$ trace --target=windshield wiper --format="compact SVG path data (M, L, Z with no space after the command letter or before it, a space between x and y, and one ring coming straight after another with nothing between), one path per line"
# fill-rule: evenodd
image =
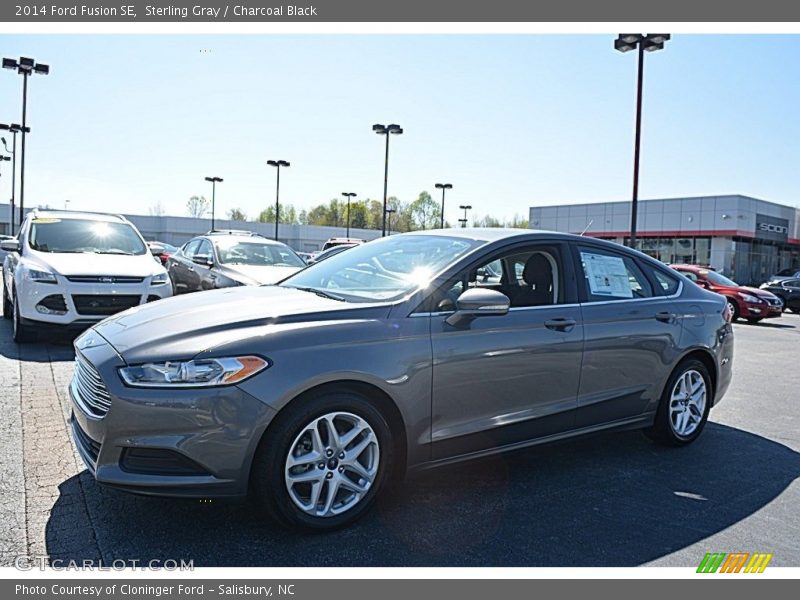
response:
M321 297L344 302L345 300L344 298L335 294L330 293L320 289L311 287L291 286L284 286L286 287L315 294Z
M120 255L134 255L134 253L132 252L121 250L108 250L106 251L95 251L93 252L97 254Z

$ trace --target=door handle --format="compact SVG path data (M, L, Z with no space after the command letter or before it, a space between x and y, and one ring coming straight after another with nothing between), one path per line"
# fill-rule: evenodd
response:
M656 313L655 318L656 320L667 323L671 323L676 319L676 314L667 311L664 311Z
M545 327L552 330L563 331L568 331L572 329L576 324L576 320L572 319L564 318L557 318L553 319L547 320L544 323Z

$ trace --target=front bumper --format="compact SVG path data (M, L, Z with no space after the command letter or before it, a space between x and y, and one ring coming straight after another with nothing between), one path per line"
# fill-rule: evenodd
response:
M108 411L102 416L93 413L81 399L81 393L75 377L68 388L72 406L71 428L74 442L87 467L99 483L133 493L162 496L201 497L237 497L246 495L252 458L263 433L274 415L273 409L235 386L206 389L158 390L125 387L117 375L117 369L125 364L109 344L102 344L77 351L94 367L105 385L110 401Z
M757 318L759 319L780 317L783 312L783 304L778 298L777 305L766 301L757 304L747 302L743 302L745 310L741 312L741 316L745 318Z
M17 285L17 295L16 299L19 304L20 317L27 323L37 325L47 324L59 326L86 326L97 322L116 312L129 307L172 296L172 287L169 281L165 284L151 285L149 276L140 283L75 283L59 275L56 283L25 282L24 285ZM118 303L110 299L119 299ZM58 307L55 312L51 307Z

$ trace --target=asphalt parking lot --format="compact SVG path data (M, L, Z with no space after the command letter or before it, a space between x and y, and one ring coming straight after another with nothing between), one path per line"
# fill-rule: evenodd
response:
M773 552L773 566L800 566L800 528L796 516L800 500L800 404L798 366L800 355L800 315L789 314L761 325L736 324L735 379L723 403L712 411L709 426L695 445L677 450L656 447L637 432L609 434L533 449L431 472L412 478L351 529L316 536L281 530L265 520L254 505L142 498L98 487L83 467L68 436L66 386L71 376L73 355L70 340L19 346L11 341L10 321L0 322L0 564L12 564L16 555L31 555L76 560L193 559L196 566L633 566L637 565L696 566L706 552Z

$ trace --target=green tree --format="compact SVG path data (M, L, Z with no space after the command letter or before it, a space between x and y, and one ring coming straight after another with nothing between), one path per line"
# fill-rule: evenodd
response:
M368 210L365 201L356 201L350 203L350 224L351 228L355 228L364 229L368 228ZM345 219L348 217L345 211Z
M210 202L203 196L195 196L190 197L187 203L187 210L190 216L196 218L202 218L205 213L210 209Z
M480 218L475 218L473 221L473 227L503 227L503 223L498 219L489 215L485 215L484 217Z
M228 219L234 221L247 221L247 215L239 208L230 208L227 212Z
M279 216L279 222L283 224L293 224L297 223L297 216L296 209L290 204L279 204L280 215ZM256 220L257 222L266 223L275 223L275 205L269 205L268 207L261 211Z
M439 203L433 200L430 194L426 191L422 191L416 200L411 203L409 208L414 226L419 229L431 229L439 227L441 216L441 208Z

